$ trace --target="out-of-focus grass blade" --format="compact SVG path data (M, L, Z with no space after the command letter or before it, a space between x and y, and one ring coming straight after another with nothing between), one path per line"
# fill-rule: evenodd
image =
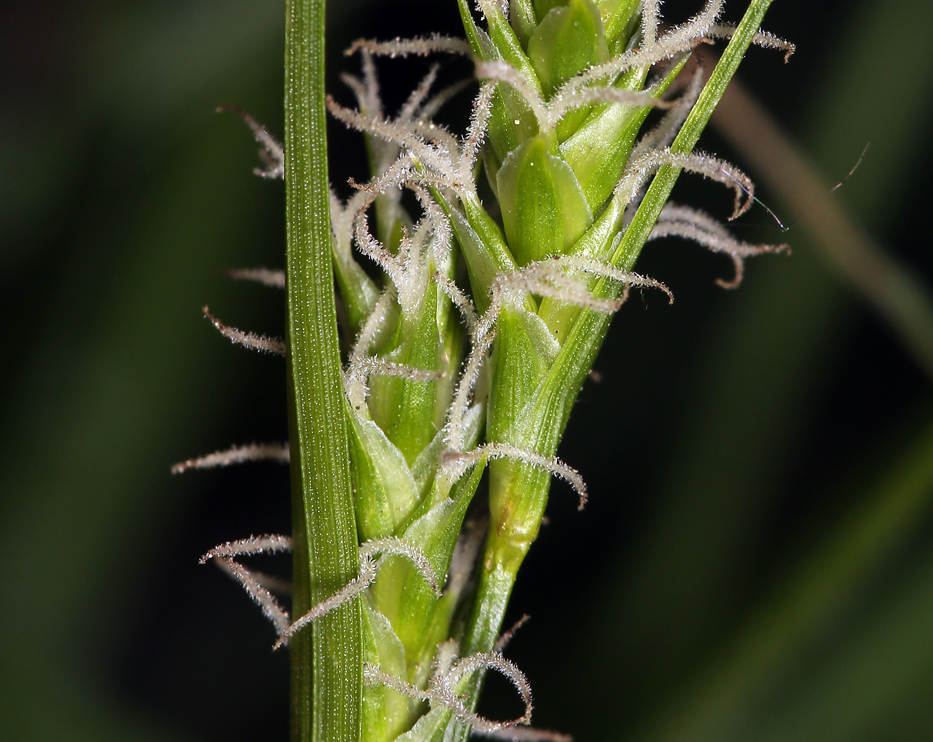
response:
M691 691L674 701L665 717L656 721L649 732L635 738L660 742L745 740L749 726L774 691L780 689L833 623L925 521L933 507L933 416L929 416L923 427L903 449L886 472L871 485L862 505L845 520L817 553L805 560L799 571L783 588L779 588L708 670L701 672Z
M822 655L810 672L798 673L773 714L766 714L741 738L746 742L870 742L874 740L928 740L933 721L933 557L928 549L917 565L905 565L905 574L893 576L894 585L882 590L870 607L869 615L852 630L846 631L827 657Z

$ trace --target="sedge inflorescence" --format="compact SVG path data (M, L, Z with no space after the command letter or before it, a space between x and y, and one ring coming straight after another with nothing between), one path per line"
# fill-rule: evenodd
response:
M752 205L753 182L731 164L703 153L676 151L671 144L703 90L703 69L688 63L695 46L730 36L735 29L720 22L723 0L710 0L685 24L663 29L657 0L479 0L480 24L465 0L458 0L467 39L440 37L357 42L347 52L360 58L363 75L343 77L357 99L355 109L327 99L331 115L366 136L373 176L345 202L331 195L332 254L347 343L343 378L360 559L359 576L294 621L274 596L275 582L242 566L240 557L291 548L286 536L255 537L218 546L206 554L239 582L275 626L280 647L311 622L349 600L362 601L364 648L363 739L379 742L461 738L472 730L513 739L563 739L556 733L529 729L532 693L522 672L502 656L501 626L515 576L541 524L552 477L562 479L576 491L582 508L588 494L580 474L555 456L569 413L610 321L632 288L668 290L663 284L631 270L642 244L621 246L653 175L667 165L700 174L735 191L734 218ZM379 94L377 57L462 55L473 59L478 87L466 133L458 137L434 120L439 109L468 83L436 90L438 67L434 65L394 116L386 113ZM731 257L735 274L723 287L739 285L746 257L783 248L737 241L718 220L693 208L667 203L647 239L677 235ZM483 674L490 669L503 673L520 694L526 712L510 722L493 722L474 712ZM262 459L289 461L286 445L254 443L179 464L175 471ZM283 149L258 122L240 112L262 146L262 177L281 178L285 173ZM204 310L209 319L229 340L263 352L285 354L285 342L232 329ZM284 287L283 273L261 269L233 272L232 277ZM792 45L760 30L752 41L791 54ZM486 465L490 470L488 507L473 503ZM498 208L487 208L479 197L479 179L486 179ZM405 190L419 213L406 210Z

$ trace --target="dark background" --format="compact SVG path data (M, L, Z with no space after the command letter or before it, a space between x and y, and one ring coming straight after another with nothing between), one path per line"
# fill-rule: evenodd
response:
M230 283L225 268L283 265L283 188L250 175L257 162L252 138L234 115L214 115L217 105L239 104L281 135L283 6L266 0L8 3L0 12L0 314L5 332L0 377L0 737L7 740L273 740L287 736L287 654L270 652L274 632L234 584L196 559L214 544L249 534L289 531L287 473L269 464L170 477L169 464L236 443L285 438L285 388L282 361L230 347L200 315L204 303L235 326L280 335L283 297L273 289ZM579 740L933 740L933 491L930 380L868 303L827 265L801 225L782 236L762 208L735 227L742 239L791 242L793 255L754 259L738 292L722 291L713 279L731 275L728 261L681 242L651 243L638 269L669 284L678 301L637 294L618 316L597 366L603 381L586 385L559 454L587 478L592 500L580 515L572 492L555 484L547 524L516 587L513 616L533 615L508 649L536 689L535 724L572 733ZM831 185L848 173L868 140L873 146L854 176L834 195L889 253L930 286L933 276L928 234L933 12L927 0L804 3L782 0L769 11L764 27L797 43L798 53L786 67L778 53L753 49L740 77L799 143ZM454 2L348 2L330 4L331 89L344 96L336 72L357 66L339 53L355 38L458 31ZM357 137L333 128L332 181L366 177ZM686 177L674 197L727 216L729 197L697 178ZM420 60L383 65L386 98L397 103L428 64ZM516 710L505 684L492 684L485 703L492 715ZM671 21L685 20L700 3L669 0L663 10ZM764 189L760 195L788 223L799 218ZM701 146L730 157L729 145L710 131ZM452 122L469 110L466 97L449 109ZM729 2L729 18L739 19L743 3Z

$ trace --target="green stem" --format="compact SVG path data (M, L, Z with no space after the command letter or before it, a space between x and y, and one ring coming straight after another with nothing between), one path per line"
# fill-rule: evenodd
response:
M330 229L324 98L324 0L288 0L286 6L285 125L289 403L294 545L294 618L299 616L354 578L360 569L351 490L347 434L337 330ZM292 741L299 742L358 742L362 691L362 633L360 604L356 599L329 613L292 640Z

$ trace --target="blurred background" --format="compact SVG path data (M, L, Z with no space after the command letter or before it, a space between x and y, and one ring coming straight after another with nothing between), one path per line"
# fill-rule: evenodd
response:
M925 0L780 2L768 12L766 28L797 43L798 52L785 67L778 53L753 49L739 77L829 187L846 176L869 141L872 147L845 186L819 204L793 176L744 159L732 136L705 134L702 146L736 161L761 183L760 196L792 229L784 235L761 207L734 226L741 239L791 243L792 255L752 260L738 292L714 285L733 270L726 259L674 240L649 244L638 269L669 284L677 300L635 295L617 318L596 368L602 378L585 386L559 454L588 480L592 499L581 514L572 493L555 484L548 520L515 591L513 617L533 616L508 649L536 688L535 723L589 741L856 742L933 739L933 408L929 290L933 282L929 229L933 61L933 6ZM213 113L220 104L240 105L281 136L283 5L265 0L87 0L80 2L6 3L0 13L0 311L10 334L0 355L0 734L3 740L188 740L206 742L287 739L287 655L272 653L273 631L232 581L196 560L214 544L252 534L289 531L288 474L267 464L171 477L170 464L236 443L283 440L286 428L283 363L231 347L201 316L203 304L239 328L281 335L284 298L275 290L227 281L224 269L284 265L283 187L252 176L257 147L237 117ZM458 30L454 2L344 0L329 7L331 89L346 99L337 74L358 64L340 53L353 39ZM830 207L882 254L847 252L848 237L832 251L813 237ZM357 138L333 128L332 181L366 177ZM727 217L730 197L695 177L679 183L674 198ZM398 102L427 62L385 62L386 98ZM484 702L490 714L514 712L511 690L493 680ZM700 3L670 0L663 8L670 21L685 20ZM761 153L776 151L760 125L744 127ZM470 110L466 96L449 109L454 123ZM728 15L737 21L745 4L730 1Z

